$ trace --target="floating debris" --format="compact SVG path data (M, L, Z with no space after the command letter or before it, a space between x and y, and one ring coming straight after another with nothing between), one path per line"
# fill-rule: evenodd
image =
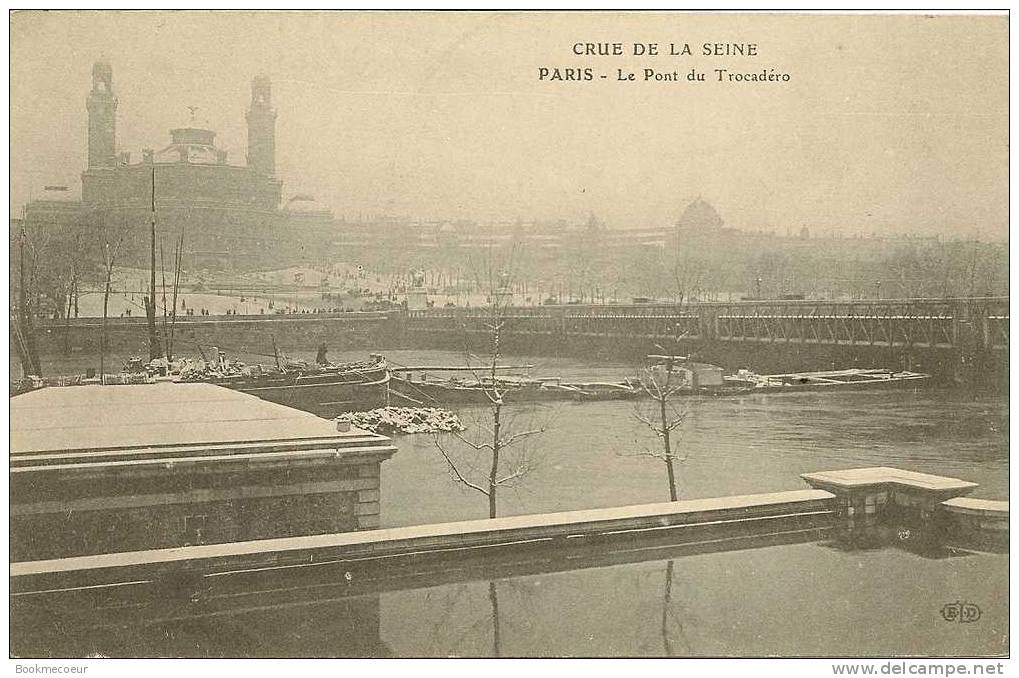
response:
M458 416L450 411L436 408L385 407L363 412L346 413L337 417L337 421L350 423L351 426L372 432L387 434L400 433L410 434L417 433L455 432L466 430Z

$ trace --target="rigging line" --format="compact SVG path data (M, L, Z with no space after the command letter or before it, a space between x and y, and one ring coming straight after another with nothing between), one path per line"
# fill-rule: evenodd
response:
M164 355L168 355L167 337L168 339L167 324L168 320L166 292L165 265L163 244L163 240L161 236L159 246L160 260L161 280L163 327L163 339Z
M438 399L422 390L410 380L401 380L401 386L409 386L412 391L426 400L434 404L439 403ZM401 363L390 360L390 363L398 367L407 367L406 364Z
M434 404L440 403L437 398L427 393L422 390L411 381L401 381L401 385L405 385L410 387L412 391L426 400Z

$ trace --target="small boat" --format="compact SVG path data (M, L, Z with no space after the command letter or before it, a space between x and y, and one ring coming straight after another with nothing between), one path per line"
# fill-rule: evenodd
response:
M584 401L635 398L638 392L628 385L620 383L568 382L558 378L542 378L536 379L507 376L477 378L468 380L455 378L440 380L430 380L424 375L416 380L409 376L394 376L390 380L390 396L416 405L447 404L488 404L497 389L505 402L535 402L573 400Z
M740 395L756 393L841 390L873 388L906 387L911 388L925 385L931 378L930 374L893 370L881 368L858 368L763 375L742 368L734 374L723 374L723 369L716 365L691 361L687 356L648 355L649 368L660 375L663 370L671 373L674 387L671 391L672 395ZM640 381L631 379L627 382L640 389Z
M740 370L734 375L724 376L726 386L747 389L751 392L782 392L844 390L872 388L905 387L909 388L923 386L932 378L930 374L875 368L868 369L852 369L767 375L759 375L747 370Z
M562 389L552 384L546 385L542 381L515 379L500 376L494 383L491 379L471 380L452 378L441 380L430 380L425 376L415 381L412 376L394 376L389 380L390 395L400 400L416 404L489 404L496 389L502 394L503 402L528 402L558 400L566 399Z
M621 382L568 382L560 385L576 390L572 399L584 401L629 400L637 398L640 393L638 389L629 384Z

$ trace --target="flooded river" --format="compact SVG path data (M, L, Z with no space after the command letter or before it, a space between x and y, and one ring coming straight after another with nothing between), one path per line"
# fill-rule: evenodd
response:
M849 391L683 398L675 402L687 419L678 432L678 448L688 458L676 467L680 498L697 498L806 488L798 476L803 473L863 466L889 466L956 477L981 484L972 496L1008 499L1008 402L1005 396L976 396L961 390L941 389ZM546 429L507 452L510 464L517 453L523 452L535 469L502 492L499 512L505 515L613 506L669 500L668 488L663 462L635 455L660 445L651 430L636 418L635 404L628 401L515 404L506 406L510 432ZM382 515L383 527L487 517L487 499L454 483L431 435L398 436L399 452L382 466ZM594 364L572 359L509 356L504 364L531 365L530 376L553 376L592 381L620 380L636 373L636 366L623 363ZM454 365L466 362L462 353L430 350L391 350L385 354L396 365ZM456 407L472 438L480 427L491 426L488 408L480 406ZM82 358L53 360L44 365L47 374L80 373L95 362ZM440 440L457 462L478 463L467 447L448 437ZM338 362L365 359L365 352L330 351L329 358ZM314 361L314 350L292 356ZM267 360L255 355L236 357L254 362ZM121 365L125 356L110 357L110 364ZM484 365L483 357L470 364Z
M311 656L751 655L992 655L1008 652L1007 555L954 551L932 559L893 546L856 551L833 548L824 539L615 563L577 563L569 568L492 577L465 571L463 578L352 597L334 580L296 591L284 576L266 590L222 597L227 609L142 613L139 621L102 627L88 614L68 626L54 608L23 608L13 650L26 655ZM891 466L979 482L975 497L1008 499L1008 403L1005 397L984 398L941 389L779 394L688 398L677 403L686 414L677 445L687 459L676 466L681 499L804 489L801 473L865 466ZM634 454L658 444L653 433L635 415L634 402L612 402L507 405L510 432L545 428L506 458L524 452L533 469L499 493L501 516L656 502L669 499L663 462ZM382 524L386 527L486 517L487 499L455 482L431 435L397 436L398 452L382 465ZM513 357L509 363L535 362L531 373L605 381L632 375L632 365ZM978 624L948 624L938 613L944 604L967 600L983 610ZM392 351L387 357L399 364L451 364L459 354L436 351ZM485 472L486 462L448 434L438 441L455 459ZM486 425L487 407L459 407L470 436ZM362 353L339 353L332 360L360 359Z
M981 484L973 496L1008 499L1008 399L976 397L949 389L854 391L685 398L676 402L687 418L679 431L678 449L688 458L677 466L679 498L699 498L806 488L801 473L865 466L888 466L961 478ZM635 416L635 404L627 401L508 405L512 432L544 428L545 432L525 440L526 455L536 468L500 496L500 513L506 515L666 501L670 497L663 462L636 454L660 444L651 430ZM399 452L383 466L382 524L393 526L487 516L485 498L455 483L431 436L414 435L397 438ZM624 364L591 366L577 361L512 358L513 363L538 363L531 373L594 380L620 379L635 372ZM433 352L396 353L390 358L408 364L449 364L457 354ZM457 409L469 430L490 425L487 407L471 406ZM441 441L458 461L471 462L470 449L447 436Z

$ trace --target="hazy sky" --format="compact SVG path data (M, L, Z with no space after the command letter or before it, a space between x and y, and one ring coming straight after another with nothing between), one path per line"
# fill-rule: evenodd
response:
M310 192L339 215L380 214L477 219L586 218L592 212L614 227L659 226L672 222L698 194L715 204L729 226L752 229L864 232L913 232L1007 237L1008 157L1007 18L993 17L727 15L707 14L196 13L17 13L11 21L11 207L17 209L46 184L66 184L78 192L86 154L86 100L93 60L109 60L119 101L117 145L137 162L142 148L167 145L170 128L185 124L192 104L235 164L245 162L245 114L253 75L270 75L277 110L277 173L284 182L284 197ZM714 67L749 73L767 68L791 74L789 83L714 83ZM757 43L759 56L748 58L699 55L703 42ZM708 74L706 83L641 83L644 67L686 75L692 67ZM592 82L541 82L540 68L593 68ZM575 42L622 42L626 56L574 56ZM658 42L665 55L632 57L633 42ZM669 43L690 43L694 56L667 56ZM638 83L616 82L616 68L637 72Z

